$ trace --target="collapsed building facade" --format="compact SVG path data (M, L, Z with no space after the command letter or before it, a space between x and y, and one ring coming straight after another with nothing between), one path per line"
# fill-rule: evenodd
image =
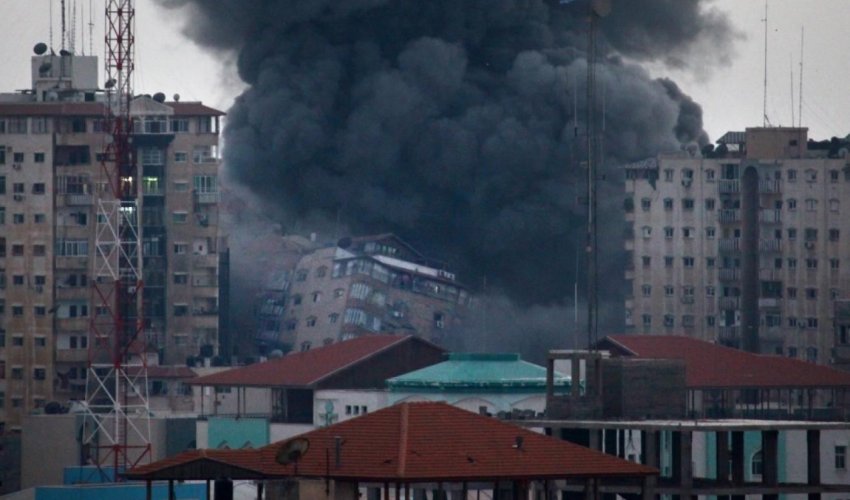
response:
M263 348L301 351L366 334L383 333L416 335L440 344L458 331L468 313L471 297L466 287L457 281L456 276L441 265L430 262L420 253L394 235L385 234L355 238L344 238L334 245L316 248L300 257L292 268L272 274L271 284L261 298L257 339Z

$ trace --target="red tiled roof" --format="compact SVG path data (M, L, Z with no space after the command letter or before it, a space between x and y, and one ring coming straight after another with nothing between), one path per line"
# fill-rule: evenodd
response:
M196 385L215 386L289 387L305 387L314 385L323 379L355 363L360 362L390 347L413 339L412 336L367 335L302 352L292 353L277 359L220 372L193 379L189 383Z
M850 387L850 373L824 366L785 357L750 353L708 342L683 336L627 335L607 336L607 341L624 350L626 354L641 358L668 359L683 359L686 365L686 382L688 387L750 387Z
M206 116L222 116L226 113L207 106L200 102L195 101L175 102L171 102L166 102L165 104L174 110L175 115Z
M275 459L276 454L291 441L278 442L253 451L233 451L219 456L222 461L244 468L259 471L270 477L309 477L373 481L418 482L476 480L558 478L600 476L615 477L636 477L658 474L657 470L596 451L442 403L427 402L400 404L301 435L297 439L305 440L310 445L296 464L279 465ZM162 472L193 460L192 455L176 457L134 469L126 475L134 478L168 478ZM337 467L336 447L337 439L341 443Z

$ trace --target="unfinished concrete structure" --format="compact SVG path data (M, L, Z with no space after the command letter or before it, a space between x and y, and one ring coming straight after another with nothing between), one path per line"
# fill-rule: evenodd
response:
M783 357L752 354L683 337L657 336L617 336L604 338L599 345L602 351L578 352L551 352L549 360L550 373L559 359L569 359L586 389L560 395L554 387L549 387L546 419L522 422L529 427L544 427L552 435L658 468L662 472L654 488L655 494L693 497L701 495L742 498L746 495L762 495L772 499L782 494L805 494L812 498L844 498L850 489L846 458L850 424L846 419L850 376L842 371Z
M629 332L681 334L738 347L754 352L776 353L820 363L847 364L849 359L836 341L833 329L834 301L850 297L850 222L846 200L850 199L850 164L847 157L848 145L840 141L824 144L808 141L806 128L751 128L743 132L729 132L720 139L718 148L703 155L673 154L626 166L625 199L627 267L626 327Z

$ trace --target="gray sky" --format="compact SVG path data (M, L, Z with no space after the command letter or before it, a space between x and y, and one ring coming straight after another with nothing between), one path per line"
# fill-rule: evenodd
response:
M846 20L850 18L850 0L769 0L768 83L768 116L772 125L791 125L791 71L793 66L795 100L798 96L801 27L805 26L805 49L803 93L803 125L810 127L810 137L825 138L850 134L850 94L847 89L850 78L850 66L846 62L846 54L850 52L850 30L846 30ZM200 100L226 110L241 87L226 54L212 54L197 47L180 33L183 19L180 12L162 9L149 0L137 0L137 53L136 92L165 92L169 97L178 92L184 100ZM671 77L703 106L706 129L713 140L728 130L761 125L763 101L764 3L759 0L715 0L713 6L729 14L734 24L746 37L737 44L729 66L678 71L663 67L650 68L654 75ZM59 48L59 0L0 0L0 89L4 91L29 87L29 57L35 42L49 40L49 3L54 2L54 47ZM100 57L103 52L103 0L91 0L95 10L93 52ZM76 29L77 53L83 45L81 35L85 35L85 51L89 52L88 27ZM76 0L85 11L85 19L88 24L89 0Z

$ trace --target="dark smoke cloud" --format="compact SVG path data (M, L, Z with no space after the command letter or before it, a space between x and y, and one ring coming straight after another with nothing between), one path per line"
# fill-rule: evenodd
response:
M501 290L519 305L553 306L571 294L576 268L576 252L583 248L582 169L586 65L587 7L581 0L564 4L549 0L159 0L166 6L187 7L192 20L186 31L202 45L237 54L239 75L249 86L230 109L225 130L227 174L282 210L287 227L306 216L338 220L357 233L393 231L427 252L450 260L469 284L477 286L486 279L490 289ZM706 64L701 50L710 45L713 54L729 52L734 35L726 18L699 0L613 0L612 15L601 21L598 91L605 105L604 221L621 220L622 198L618 164L705 141L701 109L670 80L657 80L631 61L654 61L673 65ZM622 223L605 224L602 228L607 249L602 263L606 286L616 293L622 278Z

